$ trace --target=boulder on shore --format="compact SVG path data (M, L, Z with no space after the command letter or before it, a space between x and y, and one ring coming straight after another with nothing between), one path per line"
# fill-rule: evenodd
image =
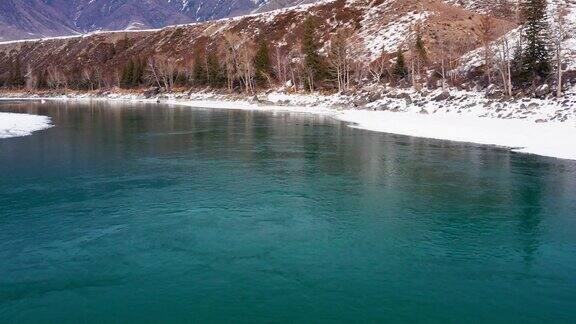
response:
M147 99L151 98L152 97L157 96L160 92L160 88L158 87L151 87L144 91L143 96Z
M550 87L548 84L544 84L540 86L535 90L535 93L536 97L543 97L550 93Z

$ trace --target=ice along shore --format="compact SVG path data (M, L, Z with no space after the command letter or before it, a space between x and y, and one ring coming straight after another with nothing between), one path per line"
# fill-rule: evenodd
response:
M0 139L7 138L31 135L33 132L49 128L53 126L49 117L36 115L13 113L6 113L0 112Z

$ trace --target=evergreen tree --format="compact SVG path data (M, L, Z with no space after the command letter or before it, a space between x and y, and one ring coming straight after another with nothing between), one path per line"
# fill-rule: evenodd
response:
M144 68L144 63L142 60L138 59L133 63L134 65L130 82L130 86L133 87L138 87L142 84L143 80Z
M326 75L326 71L324 63L319 53L320 45L314 37L314 32L316 28L316 24L312 16L308 16L303 24L303 34L301 42L304 58L304 64L308 78L307 83L310 90L313 90L318 82L322 81Z
M120 82L120 86L123 88L128 88L132 87L132 83L133 81L135 64L133 60L131 60L124 66Z
M20 88L24 86L25 84L25 80L23 76L21 67L21 63L19 58L16 58L10 74L10 80L8 85L14 87Z
M48 87L47 77L47 73L45 69L38 74L37 87L37 88L42 89L47 89Z
M204 53L199 49L197 49L195 53L194 68L193 74L194 80L195 85L205 85L207 82L207 78L206 63Z
M129 40L127 34L124 34L124 37L122 41L122 50L124 51L128 50L128 49L131 45Z
M185 72L178 71L175 80L175 84L179 86L186 86L188 83L188 78Z
M427 54L422 37L422 33L418 30L416 34L416 40L414 46L416 53L417 54L419 59L423 63L427 61Z
M272 69L270 61L268 46L266 40L262 39L259 44L259 46L254 59L254 65L256 73L255 78L257 84L261 86L265 85L269 77L272 73Z
M547 41L548 37L547 33L548 27L546 14L547 0L523 0L520 7L523 21L522 34L521 34L523 46L521 53L517 53L519 56L519 64L517 74L518 80L523 84L531 84L535 85L540 80L546 78L550 72L550 55Z
M403 51L399 49L396 56L396 61L393 70L393 74L400 79L402 79L406 77L408 73L407 70L404 56Z
M217 57L215 53L211 52L206 56L207 64L207 73L210 86L215 87L220 87L223 83L224 80L221 68Z

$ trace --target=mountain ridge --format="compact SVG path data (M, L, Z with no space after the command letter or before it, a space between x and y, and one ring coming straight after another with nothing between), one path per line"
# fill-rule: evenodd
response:
M0 4L0 41L6 41L22 39L30 39L81 34L102 30L106 31L157 28L186 23L205 21L276 9L303 3L308 0L147 0L145 4L140 0L79 0L75 1L59 0L3 0Z

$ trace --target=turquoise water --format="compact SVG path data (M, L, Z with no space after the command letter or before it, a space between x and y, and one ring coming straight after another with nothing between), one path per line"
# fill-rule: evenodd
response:
M51 116L56 126L28 137L0 139L0 322L12 323L191 322L269 322L398 322L472 323L576 322L576 162L512 153L501 149L375 133L351 128L335 120L290 113L277 114L146 105L1 103L0 111L27 112Z

